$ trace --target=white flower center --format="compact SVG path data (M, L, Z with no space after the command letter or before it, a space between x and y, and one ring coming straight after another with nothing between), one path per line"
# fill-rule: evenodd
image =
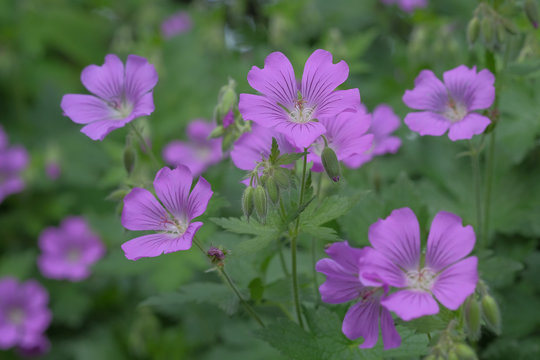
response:
M446 118L452 122L452 123L460 121L468 114L468 110L466 105L460 102L456 102L453 98L450 97L446 107L442 114Z
M68 262L75 263L77 263L81 256L80 250L74 248L69 250L66 257Z
M25 312L21 309L16 307L8 311L7 317L10 323L14 324L15 325L19 325L23 323L25 316Z
M424 268L419 271L415 270L408 271L406 275L407 277L407 283L409 288L417 290L427 291L431 291L433 285L437 276L435 272L428 268Z
M163 220L163 223L165 232L173 235L176 237L182 236L187 230L189 223L187 222L181 221L175 218L175 219L168 218Z
M109 107L112 109L114 118L118 119L119 120L123 119L127 117L132 113L133 109L133 104L129 101L126 99L114 99L108 103Z
M313 120L312 118L315 108L306 106L304 101L300 99L295 101L295 105L293 110L289 112L289 117L292 122L300 124L304 124L309 122Z

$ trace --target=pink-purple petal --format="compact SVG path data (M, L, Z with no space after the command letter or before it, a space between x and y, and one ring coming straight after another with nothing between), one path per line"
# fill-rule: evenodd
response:
M451 124L449 120L437 113L428 111L423 112L415 112L407 114L404 120L405 124L409 127L410 130L417 132L421 135L441 136L448 130Z
M406 276L402 269L391 260L391 258L380 252L371 248L366 248L363 256L359 261L359 278L363 285L377 287L387 285L400 288L406 286Z
M127 123L131 122L134 118L133 113L127 117L123 119L105 120L96 121L88 124L81 129L81 132L88 136L93 140L98 140L102 141L111 131L124 127Z
M147 59L136 55L128 55L126 63L125 74L125 97L133 103L137 103L143 96L154 88L158 80L158 75L153 65L148 63Z
M345 110L353 111L357 109L360 104L360 94L358 88L333 91L320 100L313 114L314 118L327 117L332 117Z
M187 209L190 189L193 181L192 175L188 168L184 166L179 166L172 170L167 167L162 168L156 175L154 182L154 188L157 196L169 212L178 219L187 220L188 216Z
M200 177L197 183L194 187L189 196L187 207L187 215L190 220L197 217L202 215L206 211L209 201L213 194L213 191L211 190L211 186L207 180L202 177Z
M494 85L495 81L495 77L488 69L484 69L479 72L471 85L473 94L471 100L469 100L469 110L471 111L485 109L491 106L495 99L495 89Z
M115 118L113 111L107 104L106 102L92 95L71 94L67 94L63 96L61 103L61 107L65 115L70 118L74 122L80 124L88 124L96 121L111 120Z
M430 293L416 290L400 290L381 300L381 305L387 309L396 313L403 321L409 321L424 316L437 314L439 311L439 306Z
M107 101L121 98L124 90L124 66L121 60L115 54L110 54L105 56L105 60L103 66L90 65L83 69L81 76L81 81L83 84L90 92Z
M475 290L478 279L477 265L478 261L476 257L472 256L458 262L442 271L442 272L436 279L432 289L434 296L446 307L452 310L457 310L469 295L471 295Z
M158 231L166 229L165 228L166 221L169 220L169 216L164 208L148 190L141 188L134 188L124 199L124 205L122 213L122 225L129 230L154 230Z
M249 94L240 94L238 108L244 120L251 120L264 127L270 128L274 127L277 123L284 122L289 122L289 116L285 110L265 96Z
M311 145L318 137L326 132L324 125L319 122L310 122L301 124L288 121L283 121L275 124L274 129L289 138L293 144L295 146L299 148L305 148Z
M364 341L358 348L371 348L375 346L378 340L379 334L379 320L380 304L376 301L368 300L366 301L360 301L348 310L343 321L342 330L346 337L352 340L363 337Z
M471 139L475 135L483 133L487 127L491 122L490 119L482 115L475 113L470 113L462 120L451 124L448 136L453 141L468 139Z
M415 86L413 90L406 90L403 99L404 103L410 108L420 110L429 110L435 112L442 112L448 102L448 93L446 88L442 82L438 79L432 71L423 69L415 80Z
M390 312L386 309L381 307L380 318L380 323L383 342L385 351L386 350L397 348L401 345L401 338L395 327L394 321Z

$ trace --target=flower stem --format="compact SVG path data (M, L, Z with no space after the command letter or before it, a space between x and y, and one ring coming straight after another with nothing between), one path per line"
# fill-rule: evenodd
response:
M479 156L478 150L473 145L472 141L469 141L470 146L471 150L471 161L473 177L476 207L476 215L477 219L476 228L477 238L482 239L481 235L482 227L482 215L481 192L480 165Z
M484 216L483 229L482 233L483 237L480 240L480 247L485 248L487 244L489 229L490 212L491 202L491 197L493 178L494 165L495 151L495 129L493 129L490 135L490 141L488 153L487 158L487 163L485 179L486 185L485 191L484 206Z
M312 262L312 273L313 281L314 293L317 304L319 301L319 294L317 278L316 264L317 260L317 241L315 237L313 237L312 240L311 248Z
M136 135L139 141L143 147L145 152L148 154L156 168L160 168L160 164L159 162L155 156L152 150L147 143L142 134L139 130L133 123L129 123L130 127Z
M281 264L283 271L287 278L291 275L290 274L287 268L285 259L283 254L281 241L279 240L279 256Z
M291 239L292 272L293 288L293 293L294 301L298 322L301 328L304 328L300 305L298 285L297 266L297 240L299 229L300 217L300 213L296 220L295 229ZM305 189L305 184L307 161L307 149L304 149L305 153L303 161L303 165L301 187L298 208L302 207L304 195Z
M216 266L216 268L219 272L220 276L237 297L242 305L246 311L260 326L264 328L265 326L263 322L256 313L251 306L247 303L234 283L228 274L223 266ZM195 236L192 240L205 256L208 255L201 244Z

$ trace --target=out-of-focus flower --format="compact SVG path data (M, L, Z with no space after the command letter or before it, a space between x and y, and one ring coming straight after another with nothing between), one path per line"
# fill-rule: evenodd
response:
M373 135L366 133L370 126L371 116L360 109L357 112L345 111L332 118L322 117L319 120L326 128L325 136L329 147L334 150L338 160L343 162L347 166L353 168L358 167L350 160L354 160L355 156L365 153L371 147ZM320 172L324 171L323 165L321 161L321 155L325 146L325 142L321 135L309 149L308 160L313 162L314 166L310 169L315 172Z
M381 306L381 300L386 298L387 288L379 286L371 287L364 286L360 281L359 274L360 270L359 266L366 249L351 248L347 242L337 242L328 247L325 252L331 257L319 260L316 265L316 270L326 275L326 280L319 288L323 302L337 304L352 301L358 302L349 308L343 322L342 331L351 341L363 336L364 340L359 348L371 348L375 346L379 337L379 322L385 349L400 347L401 339L396 329L390 312Z
M221 139L211 139L207 138L216 126L200 119L191 122L187 128L187 134L190 141L173 141L166 146L163 151L163 157L168 164L175 166L182 165L187 166L193 175L197 176L203 173L208 167L217 163L223 158L222 154Z
M390 216L375 223L369 228L369 239L373 249L368 248L362 260L360 279L365 286L378 286L385 285L401 289L382 300L381 304L387 309L396 313L401 319L408 321L422 316L438 314L439 307L434 297L443 305L452 310L457 310L469 295L474 292L478 281L477 260L476 256L466 257L473 249L475 242L475 233L470 225L463 227L461 218L448 212L439 212L433 220L427 242L427 249L425 257L425 263L421 264L420 232L418 220L410 208L402 208L393 211Z
M334 90L347 79L349 72L348 66L343 60L336 64L332 64L332 54L324 50L318 49L307 60L304 69L301 85L297 85L293 67L285 55L279 52L272 53L266 57L263 70L254 66L248 74L248 83L263 95L240 94L239 110L245 120L251 120L262 126L273 129L291 139L294 145L300 148L308 147L313 141L326 132L325 126L317 120L323 117L332 118L346 109L354 110L360 103L359 89L341 90Z
M43 230L39 237L39 246L42 252L38 260L38 266L42 274L46 277L56 279L66 279L72 281L80 281L86 278L90 275L90 267L100 259L105 254L105 248L99 237L93 233L85 220L80 217L72 216L64 219L58 228L50 227Z
M64 95L61 104L64 115L68 116L73 122L86 125L80 130L93 140L103 140L107 134L114 130L122 127L138 117L150 115L154 110L153 95L152 91L158 80L158 76L154 66L142 57L134 55L128 55L125 67L121 60L114 54L110 54L105 57L105 61L102 66L92 65L87 66L81 73L81 82L93 95L71 94Z
M31 351L36 348L41 348L45 351L48 347L48 342L44 334L51 321L52 316L48 306L48 292L36 281L30 280L20 284L15 278L9 277L0 278L0 349L8 349L16 346L23 351Z
M27 166L29 160L27 151L21 146L9 146L8 138L1 125L0 126L0 203L9 195L22 191L25 187L25 183L20 174Z
M47 177L51 180L56 180L60 177L61 173L61 168L59 163L54 161L51 161L47 163L45 168Z
M224 116L223 121L223 127L226 128L233 124L235 119L234 118L234 114L233 110L231 110Z
M168 39L185 32L189 31L193 26L191 17L188 12L180 11L168 17L162 22L161 27L161 32L163 36Z
M395 4L399 6L403 11L408 12L412 12L416 9L419 8L423 8L427 6L428 1L426 0L381 0L384 4L389 5Z
M127 258L131 260L136 260L143 257L154 257L162 254L191 249L193 236L204 223L191 221L195 218L201 216L206 210L209 201L213 193L209 184L202 176L190 192L193 179L192 174L186 166L179 166L173 170L165 166L157 173L154 182L154 190L159 200L148 190L141 188L134 188L124 199L124 206L122 214L122 225L129 230L138 231L155 231L156 233L135 238L123 244L122 248Z
M490 119L474 111L489 108L495 99L494 75L488 70L484 69L477 73L476 67L470 69L462 65L454 69L448 71L443 74L444 83L439 80L431 70L423 70L415 80L415 89L406 91L403 97L404 103L411 108L425 111L409 113L403 120L411 130L423 135L441 136L449 130L448 136L453 141L465 139L471 139L474 135L482 133L490 123Z
M373 135L372 145L370 149L362 154L358 155L354 155L347 161L349 162L348 166L352 168L356 168L372 160L374 157L383 155L389 153L395 154L401 146L401 140L397 137L391 135L400 125L400 120L391 107L382 103L374 109L371 120L371 125L368 131L368 133Z

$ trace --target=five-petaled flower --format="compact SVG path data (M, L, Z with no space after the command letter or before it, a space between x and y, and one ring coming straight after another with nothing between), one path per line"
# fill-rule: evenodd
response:
M204 223L191 221L195 218L200 216L205 212L208 203L213 193L208 182L202 176L190 192L193 179L192 174L186 166L179 166L173 170L165 166L157 173L154 182L154 189L158 199L148 190L141 188L134 188L124 199L124 206L122 214L122 225L129 230L139 231L150 230L158 233L141 236L124 243L122 247L126 257L131 260L136 260L143 257L154 257L162 254L191 249L193 236Z
M421 255L419 222L410 208L402 208L393 211L388 218L377 221L369 228L369 239L372 246L361 260L360 279L365 286L377 286L386 285L400 289L381 300L381 304L387 309L394 312L402 319L406 321L427 315L438 314L439 307L433 296L443 305L452 310L457 310L469 295L474 292L478 281L477 260L475 256L466 257L473 249L475 242L475 235L472 226L462 226L462 218L447 212L439 212L433 220L427 242L427 249L424 262Z
M326 128L318 119L325 117L333 117L347 109L354 110L360 103L360 95L358 89L340 90L334 90L347 79L349 71L348 66L343 60L333 65L331 53L324 50L318 49L310 56L306 62L300 86L298 86L292 65L285 55L279 52L272 53L266 57L263 70L254 66L248 73L248 83L263 95L240 94L239 110L245 120L251 120L265 127L270 128L289 137L296 147L305 148L312 144L315 139L326 132Z
M80 130L93 140L103 140L107 134L114 130L122 127L138 117L150 115L154 110L154 106L152 90L158 82L158 76L156 70L145 58L134 55L128 55L125 67L121 60L115 54L110 54L105 57L105 61L102 66L92 65L87 66L81 73L81 82L93 95L70 94L64 95L61 104L64 115L68 116L73 122L86 125Z
M448 71L443 74L444 83L439 80L431 70L423 70L415 80L415 89L406 91L403 97L404 103L411 108L425 111L409 113L403 120L411 130L423 135L441 136L449 130L448 136L453 141L465 139L471 139L474 135L481 134L491 122L489 118L473 111L489 108L493 104L495 97L494 76L489 70L485 69L477 73L476 67L470 69L463 65Z
M359 249L350 247L347 242L338 242L329 246L326 251L330 258L320 259L316 265L316 270L326 275L326 280L319 289L323 301L332 304L337 304L352 301L358 301L347 312L343 322L342 331L351 340L363 337L365 341L358 347L363 348L371 348L375 346L379 337L379 326L381 330L385 350L400 347L401 339L396 329L390 312L381 306L381 300L385 299L388 290L386 286L364 286L360 281L360 262L365 253L366 249Z
M22 191L25 187L25 183L21 176L21 172L27 167L29 159L26 149L19 145L13 146L9 146L7 134L6 134L3 129L0 125L0 203L9 195Z

